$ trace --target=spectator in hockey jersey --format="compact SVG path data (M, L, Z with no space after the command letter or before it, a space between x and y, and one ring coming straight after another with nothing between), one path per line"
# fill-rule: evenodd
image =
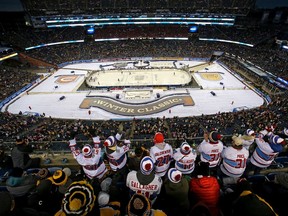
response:
M164 137L162 133L161 132L157 132L154 137L153 141L155 145L150 148L150 155L152 159L155 164L155 170L156 174L162 177L166 174L169 168L171 161L173 157L173 151L172 146L164 141Z
M99 136L97 136L92 138L94 146L93 147L89 144L85 144L81 151L80 149L77 145L76 138L69 140L69 146L73 155L74 159L75 158L79 165L81 165L84 172L86 176L90 179L96 179L101 180L103 177L108 171L103 160L101 153L100 140Z
M223 160L221 166L220 164L220 169L225 175L233 178L237 178L241 177L244 172L246 168L246 163L249 156L249 154L248 150L244 147L243 146L243 141L241 137L239 136L233 136L232 139L232 146L227 147L223 150L221 155L222 155Z
M175 161L175 168L180 171L184 174L188 175L192 173L194 170L195 166L195 162L197 155L196 151L186 142L183 142L180 147L175 149L173 155L173 157Z
M204 162L209 162L209 167L212 168L217 167L215 166L219 165L221 158L221 154L223 150L223 144L221 140L222 136L221 134L215 131L213 131L209 133L209 136L206 132L204 135L204 140L199 144L198 149L198 150L200 154L200 160Z
M197 177L193 177L190 181L189 185L190 191L190 199L192 202L191 204L192 206L200 202L206 205L209 209L212 216L218 216L220 211L219 208L220 190L220 186L216 177L212 176L210 176L210 172L209 163L207 162L203 162L201 161L197 170Z
M147 197L152 203L153 204L156 200L157 197L160 193L162 185L162 179L157 175L155 175L154 170L154 163L151 157L150 156L146 156L141 160L140 165L140 170L137 171L133 170L128 173L126 180L126 185L130 190L130 196L131 196L135 193L140 193Z
M117 132L116 136L110 136L105 140L104 144L105 148L105 152L108 159L109 165L112 171L116 172L122 169L127 169L126 163L128 158L127 154L129 150L130 146L130 144L129 140L124 140L124 145L118 146L117 143L118 142L120 141L122 135L118 133Z
M255 134L254 130L250 129L247 129L243 135L241 137L243 140L243 147L245 147L249 152L252 151L253 153L253 149L251 149L253 142L254 144L255 138Z
M250 159L250 163L248 164L246 173L248 174L249 171L253 170L255 174L259 174L261 170L261 169L269 167L272 163L273 161L283 149L283 145L285 144L285 140L277 135L275 135L271 132L268 132L265 128L265 130L260 131L255 140L257 146L252 155Z
M164 205L160 207L167 213L167 215L185 215L187 214L190 207L189 194L189 183L187 179L183 177L183 173L175 168L170 168L167 173L167 177L164 181L163 186L163 191L162 189L159 199L163 202L159 201Z

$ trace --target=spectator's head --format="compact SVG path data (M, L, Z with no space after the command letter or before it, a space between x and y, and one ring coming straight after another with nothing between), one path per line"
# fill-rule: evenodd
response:
M135 156L137 157L141 157L143 153L143 151L142 147L137 146L135 149Z
M109 149L113 151L115 151L117 147L116 140L114 136L109 136L104 142L104 146L105 146Z
M24 170L22 168L18 167L14 167L11 171L9 176L14 177L22 177L23 176Z
M176 184L180 182L182 178L182 172L181 172L175 168L170 168L168 171L167 176L168 174L168 178L171 182Z
M210 174L209 162L206 162L200 161L198 165L197 174L197 175L204 176L209 176Z
M250 129L247 129L245 133L246 135L251 136L255 136L255 134L254 130Z
M61 170L56 170L53 175L51 179L53 184L58 186L65 185L68 179L68 178L65 173L66 172L64 172Z
M187 155L191 152L191 148L189 144L187 142L183 142L180 147L180 151L183 155Z
M232 136L232 146L235 148L242 148L243 144L243 141L241 137L237 136Z
M143 157L140 163L140 170L142 174L146 175L150 175L150 174L154 169L154 164L152 158L150 156L147 156Z
M162 144L164 141L164 137L162 133L161 132L157 132L154 137L153 142L154 140L154 144Z
M219 133L215 131L211 131L213 132L210 132L209 137L210 142L217 143L222 137L223 136Z
M104 206L108 204L110 199L110 195L106 192L102 191L100 191L98 195L98 202L99 206Z
M84 156L85 157L91 157L92 155L92 149L91 145L87 144L85 144L82 149L82 153Z
M37 176L41 179L45 179L51 176L51 175L48 169L46 168L42 168L38 171Z
M96 201L96 196L94 195L94 191L92 186L86 181L80 181L76 182L73 182L69 187L64 196L62 203L62 207L60 211L55 214L55 215L59 216L70 215L80 215L84 216L88 214L93 209L95 201Z
M23 137L19 136L18 136L16 138L16 145L24 144L25 139L24 141Z
M10 212L14 209L15 205L15 203L13 197L9 192L5 191L6 192L2 191L0 193L1 206L0 204L0 215L7 216L5 215L10 215Z
M141 194L135 193L131 198L128 204L127 209L128 216L146 216L150 215L151 208L151 204L149 200L145 196Z

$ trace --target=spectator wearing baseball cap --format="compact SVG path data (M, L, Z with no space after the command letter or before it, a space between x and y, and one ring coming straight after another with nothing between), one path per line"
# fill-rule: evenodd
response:
M225 148L223 151L221 155L223 159L221 166L220 164L220 169L222 173L229 177L234 178L238 178L242 176L246 168L247 158L248 160L249 154L249 153L247 149L243 147L243 139L239 136L233 136L232 139L232 145Z

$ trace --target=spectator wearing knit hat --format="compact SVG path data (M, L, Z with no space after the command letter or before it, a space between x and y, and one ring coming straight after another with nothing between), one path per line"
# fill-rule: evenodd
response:
M180 147L175 149L173 155L173 157L175 161L175 168L178 168L176 169L182 172L182 173L187 175L192 173L194 170L195 166L195 162L197 155L196 151L186 142L183 142Z
M146 197L144 195L135 193L131 198L129 201L127 208L127 215L130 216L164 216L168 215L166 214L161 210L156 209L152 209L151 206L150 200Z
M110 201L110 197L109 193L102 191L101 190L98 194L97 198L99 207L100 215L101 216L119 216L121 215L120 206L121 206L120 202L116 201Z
M126 185L130 190L130 196L131 196L135 193L140 193L144 195L153 203L155 202L157 197L160 193L162 185L162 179L157 175L155 175L154 170L154 164L152 159L150 156L146 156L141 160L140 165L140 170L136 171L133 170L128 173L126 180Z
M243 147L245 147L248 151L252 151L252 145L255 141L255 131L251 129L247 129L243 135L240 137L244 140L242 141Z
M169 168L171 161L173 158L173 150L171 145L165 142L163 134L161 132L157 132L155 135L153 140L154 144L155 145L150 148L150 155L155 165L155 173L161 177L163 177L167 172Z
M254 174L259 174L261 170L261 169L269 167L272 163L273 161L283 149L283 147L285 144L285 140L277 135L275 135L271 132L268 132L265 128L265 130L260 131L257 135L255 139L257 146L253 153L251 157L250 162L247 166L247 170L246 173L247 173L252 170L254 171Z
M233 136L232 139L232 146L226 147L223 151L221 155L223 159L222 163L220 166L220 170L227 176L234 178L238 178L242 176L246 168L247 158L248 160L249 154L249 153L247 149L243 147L243 141L240 136Z
M189 183L187 179L183 177L183 173L175 168L170 168L167 173L167 178L164 180L162 190L159 198L159 202L161 206L160 209L162 209L169 215L185 215L187 214L190 207L189 194ZM163 204L162 206L161 203Z
M79 182L74 182L71 184L66 192L62 201L62 205L61 210L60 210L54 215L57 216L80 215L82 216L95 214L94 203L95 205L96 197L93 188L87 181L77 181Z
M191 205L195 205L196 203L200 202L204 204L208 207L210 212L212 216L218 216L220 211L219 208L220 190L220 186L216 177L212 176L210 176L210 172L209 163L207 162L203 162L201 161L197 170L197 177L194 177L190 180L189 184L191 200L192 201Z
M74 159L75 158L79 165L81 165L84 172L86 176L90 179L96 179L101 180L105 175L108 171L102 157L101 153L100 140L99 136L97 136L92 138L94 146L93 147L89 144L85 144L82 149L81 151L76 142L76 138L69 140L69 146L73 155Z
M206 132L204 135L204 140L199 144L198 149L198 150L200 154L200 160L204 162L209 162L209 167L211 168L215 167L220 164L221 158L221 154L223 150L223 144L221 140L220 140L222 137L222 135L216 131L213 131L209 133L209 136Z
M245 215L250 216L276 216L278 215L268 203L262 198L253 192L253 191L250 184L249 183L246 179L242 179L238 182L236 190L240 193L239 197L233 202L232 209L232 216L241 216Z

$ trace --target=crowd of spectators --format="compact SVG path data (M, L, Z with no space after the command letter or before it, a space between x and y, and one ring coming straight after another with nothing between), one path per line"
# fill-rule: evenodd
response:
M116 134L119 124L123 124L126 132L126 136L131 142L131 148L135 149L144 148L149 149L154 145L153 140L154 135L159 131L163 133L167 141L175 148L184 141L188 141L190 145L194 147L200 144L205 133L215 130L224 136L223 142L229 144L231 135L236 134L243 134L247 128L252 128L257 133L268 125L273 125L275 132L280 133L287 125L288 98L287 94L271 95L272 103L254 109L231 113L221 113L183 118L176 117L171 118L141 119L135 119L121 122L112 120L106 121L68 120L54 119L44 114L39 117L32 116L14 115L7 112L1 112L0 139L5 145L1 152L11 150L19 136L24 137L29 144L36 150L70 150L67 141L71 139L73 132L77 131L79 143L86 143L93 136L97 135L103 142L110 134ZM238 55L282 77L287 79L287 53L268 44L260 45L254 48L248 48L240 46L215 43L209 43L198 41L168 41L156 40L150 41L129 40L117 42L105 42L89 44L77 44L40 48L26 53L52 63L60 63L68 61L83 59L123 57L146 56L176 57L183 56L208 58L213 51L220 50ZM47 171L47 176L28 174L29 178L23 176L23 170L14 167L7 181L7 185L14 198L5 192L0 194L1 198L6 201L1 207L1 212L8 204L8 211L12 207L11 203L15 202L14 215L19 211L23 214L32 215L30 211L39 209L46 211L42 215L52 215L61 208L62 213L68 211L64 204L75 192L74 184L80 184L92 191L91 200L95 201L92 206L85 205L89 211L98 211L109 202L101 202L99 190L110 194L109 201L119 201L121 205L121 215L131 213L126 209L135 210L128 205L129 197L127 188L123 187L123 182L118 182L117 188L118 196L113 197L112 191L106 190L98 182L82 183L88 179L82 174L76 175L77 170L73 173L61 170L54 172ZM218 206L224 215L245 215L245 208L248 204L243 205L242 200L249 196L251 206L250 210L258 204L263 207L268 215L285 214L285 205L280 201L287 200L287 177L280 174L275 180L259 184L247 184L247 180L242 180L228 188L221 183L214 179ZM13 68L0 65L1 71L5 84L0 90L6 94L1 100L8 96L36 78L33 74L24 71L20 68ZM155 204L149 208L166 210L167 215L176 210L165 202L169 195L171 183L179 183L179 179L164 177L163 182L165 188ZM207 210L207 206L202 203L194 203L195 199L191 199L191 212L201 209ZM201 169L200 165L193 175L188 177L201 178L211 176ZM276 213L268 206L264 207L256 193L270 202ZM17 187L19 182L25 182L25 194L19 194ZM110 36L114 34L125 35L127 30L114 31ZM195 198L198 192L189 188L190 195ZM39 200L44 203L47 209L43 209L44 204L39 207ZM127 199L119 200L119 194ZM62 198L68 199L61 205ZM281 192L278 198L275 191ZM77 205L73 206L68 208L77 209ZM71 180L68 186L68 175ZM138 196L137 203L142 198ZM282 71L274 69L280 67ZM35 203L35 193L43 193L37 194ZM73 180L72 186L68 187ZM151 205L148 200L147 206ZM222 193L220 197L220 187Z
M192 0L194 1L184 0L177 1L171 0L162 0L156 1L152 0L144 1L135 0L119 1L113 0L83 1L79 1L69 4L64 1L44 1L35 0L31 1L24 1L25 8L33 15L62 14L73 14L92 13L96 14L119 13L127 13L135 11L135 10L140 11L143 13L154 13L158 11L165 10L169 12L175 13L179 12L184 13L191 13L191 11L199 11L219 13L219 9L223 13L227 13L232 12L240 14L246 14L253 6L253 0L246 0L241 3L234 1L229 0L221 1L212 0L207 2L203 0Z

